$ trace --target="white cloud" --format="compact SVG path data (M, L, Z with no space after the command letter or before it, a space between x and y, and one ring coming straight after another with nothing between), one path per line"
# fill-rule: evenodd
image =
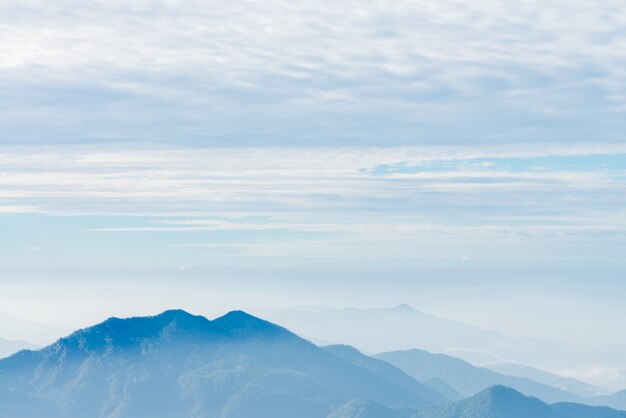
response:
M1 4L0 84L6 87L7 141L15 137L42 142L114 139L122 140L217 141L221 143L360 143L485 142L584 139L592 132L603 140L615 140L621 123L616 114L621 105L615 94L626 81L624 66L626 7L621 1L592 2L587 0L544 2L529 0L498 3L484 0L471 2L402 0L358 2L351 0L325 2L311 1L163 1L115 3L67 0L51 2L42 0ZM577 125L580 120L596 123L596 114L608 121L589 133ZM40 124L28 126L34 118Z
M156 222L92 227L92 231L125 232L279 231L390 237L389 241L402 236L584 236L603 235L617 237L623 235L626 221L621 209L625 203L626 171L614 163L607 168L601 162L622 158L626 148L614 145L569 147L555 146L445 148L261 148L165 149L146 151L109 147L7 148L0 156L0 198L12 203L0 207L0 212L11 213L37 212L55 215L105 214L122 216L151 217ZM562 168L549 158L574 156L581 160L579 168ZM533 163L510 169L500 162L512 158ZM394 166L409 167L409 172L376 172L376 167ZM544 169L534 167L540 157L547 158ZM447 162L431 171L432 162ZM481 164L482 159L489 159L490 164ZM175 219L182 216L196 219ZM477 168L467 170L473 163Z
M22 205L0 205L0 215L5 214L9 214L32 213L36 213L41 210L34 206Z
M263 72L306 75L309 71L328 70L366 73L381 70L395 74L413 74L420 71L420 56L431 62L457 62L470 70L473 64L495 67L498 62L516 62L547 71L581 63L581 55L588 54L596 65L608 65L619 53L612 47L623 41L610 33L625 23L623 2L615 1L599 3L582 0L566 2L517 1L498 4L488 1L471 2L445 1L430 3L419 1L377 1L365 3L348 0L324 3L302 0L288 3L281 1L252 2L235 0L227 3L211 1L145 2L124 2L114 6L101 2L82 2L67 0L52 3L43 1L23 2L4 5L5 26L12 29L4 39L7 53L2 61L5 68L21 68L35 64L50 68L108 70L98 64L107 64L119 69L145 69L210 72L226 78Z

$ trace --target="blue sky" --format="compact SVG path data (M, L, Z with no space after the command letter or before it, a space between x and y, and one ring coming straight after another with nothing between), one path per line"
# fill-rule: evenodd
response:
M211 314L234 307L267 308L297 304L381 306L404 303L514 335L547 336L580 343L580 325L600 344L626 343L598 322L615 325L626 313L623 302L626 243L626 72L626 7L622 1L450 1L263 1L27 1L0 4L0 283L1 309L34 319L46 318L72 327L113 314L139 314L176 305ZM521 320L518 313L530 304L535 308Z

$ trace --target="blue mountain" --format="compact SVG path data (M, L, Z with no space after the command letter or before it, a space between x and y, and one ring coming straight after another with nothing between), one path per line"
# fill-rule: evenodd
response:
M437 378L442 381L464 397L471 396L491 386L500 385L511 387L527 395L537 397L546 402L570 402L587 403L588 398L584 398L558 388L540 383L530 379L502 374L486 368L477 367L461 359L441 354L435 354L416 349L383 353L374 357L386 361L402 370L419 381L427 382Z
M95 326L80 330L39 351L23 351L0 361L0 416L27 418L160 418L181 417L262 418L324 418L333 410L355 399L364 399L388 407L421 407L446 402L444 396L420 383L389 364L368 357L348 348L320 348L283 328L240 311L234 311L212 321L180 310L171 310L155 316L123 319L111 318Z
M472 397L444 405L414 410L407 408L389 408L371 401L353 400L335 409L327 418L626 418L626 412L604 407L596 407L572 403L565 403L547 404L536 398L525 396L519 392L501 385L488 388Z
M353 400L335 409L332 413L328 415L328 418L410 418L410 413L407 411L395 410L381 405L371 401L359 400Z
M410 416L414 418L626 418L626 412L603 407L596 407L579 404L567 403L547 404L534 397L526 397L516 390L498 385L489 388L469 398L446 405L423 409Z
M484 367L504 375L513 376L530 379L543 384L558 388L582 397L592 397L606 394L606 390L573 378L565 377L550 373L542 370L518 363L494 363Z
M613 394L604 396L597 396L589 399L589 403L596 405L603 405L619 409L626 410L626 390L622 390Z

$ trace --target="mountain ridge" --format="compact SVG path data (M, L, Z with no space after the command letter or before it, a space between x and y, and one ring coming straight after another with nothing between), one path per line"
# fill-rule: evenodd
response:
M573 403L562 403L548 404L534 397L526 396L511 388L501 385L494 385L471 397L445 405L426 408L414 414L411 418L536 418L626 418L626 412L604 407L597 407Z
M93 326L78 330L39 351L24 351L0 361L0 390L8 405L17 398L32 398L50 410L68 418L95 416L106 418L181 417L211 416L269 418L312 418L325 417L332 409L353 399L364 398L384 405L414 407L436 404L432 399L436 393L439 401L444 403L446 398L391 366L376 359L367 360L385 367L364 367L314 345L282 327L240 311L232 311L221 317L211 320L178 310L170 310L154 316L121 319L113 317Z
M348 344L369 353L375 353L419 347L432 352L450 352L455 349L456 355L467 361L476 361L492 363L506 361L524 361L531 354L537 351L555 353L559 353L570 346L558 342L534 338L510 337L493 330L484 329L446 318L433 315L404 304L388 308L377 308L367 309L351 307L340 309L285 309L270 316L271 320L298 333L336 344ZM411 332L390 332L390 330L403 330ZM350 336L346 335L345 329L351 329Z

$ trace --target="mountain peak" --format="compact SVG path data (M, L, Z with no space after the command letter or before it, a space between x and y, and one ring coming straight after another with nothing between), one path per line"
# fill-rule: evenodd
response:
M285 329L272 323L259 318L240 310L234 310L212 321L213 327L222 334L233 336L251 336L251 335L264 337L268 336L285 335L294 335Z
M405 312L415 312L416 310L411 306L407 304L401 304L391 309L396 311Z
M494 404L507 404L507 405L526 402L529 399L537 399L527 397L518 391L514 389L501 384L497 384L487 388L475 395L476 399L482 399L485 403Z
M99 352L117 347L138 347L146 341L170 341L177 343L186 339L207 340L205 339L273 337L280 335L292 335L289 331L239 310L230 312L223 316L211 321L203 316L191 314L181 309L170 309L154 316L122 318L112 317L94 326L79 330L55 343L55 348L64 347L85 352Z
M480 417L501 418L565 418L556 412L547 404L536 398L531 397L527 397L515 390L502 385L494 385L471 397L454 402L453 403L434 408L420 418L448 418L469 417L476 418Z
M525 398L522 394L516 390L501 384L497 384L489 387L480 392L486 396L493 397L499 397L503 396L512 397L516 397Z
M526 396L514 389L503 385L494 385L482 391L474 397L482 405L488 406L492 411L504 413L504 411L516 410L517 411L529 411L526 416L549 416L545 413L549 408L547 404L534 397L530 397Z
M242 310L233 310L228 312L224 315L217 319L226 318L237 320L255 320L262 321L262 320Z
M208 320L201 316L194 315L182 309L169 309L155 315L120 318L115 316L107 318L106 320L87 329L101 326L105 324L115 324L136 322L153 323L163 324L172 321L190 321L202 319L206 321Z
M170 318L174 319L181 318L195 317L195 316L184 310L180 309L170 309L160 313L162 314L155 315L155 317Z
M220 317L219 317L212 321L213 323L222 325L226 325L234 327L263 327L271 324L269 322L254 316L244 311L240 310L233 310Z
M352 399L367 399L381 406L368 402L346 407L348 412L363 410L370 415L358 415L363 418L393 417L385 405L412 408L433 405L444 400L441 396L384 362L370 358L355 351L348 356L339 356L322 349L278 326L242 311L233 311L213 320L178 310L170 310L154 316L127 318L111 318L95 326L81 330L39 352L25 352L0 361L0 416L51 417L81 418L95 416L120 417L173 417L210 416L291 418L296 417L321 417ZM41 412L20 415L7 407L13 402L21 413L31 400L20 398L19 394L27 394L44 403Z

